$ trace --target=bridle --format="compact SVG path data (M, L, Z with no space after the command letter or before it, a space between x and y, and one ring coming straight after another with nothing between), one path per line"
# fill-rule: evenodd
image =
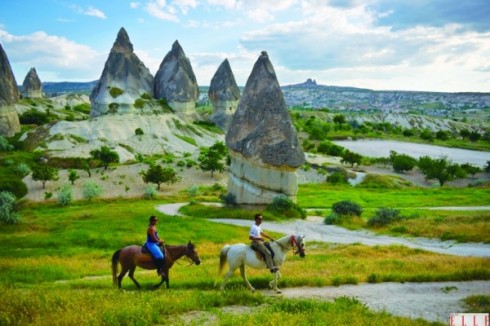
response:
M290 238L291 244L293 250L293 254L299 254L301 258L305 256L305 251L303 246L300 246L300 245L296 239L296 237L293 233ZM295 246L296 248L298 250L295 250Z

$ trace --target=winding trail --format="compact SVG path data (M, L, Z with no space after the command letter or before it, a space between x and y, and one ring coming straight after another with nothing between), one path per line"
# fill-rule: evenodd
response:
M412 318L422 318L426 320L448 323L450 313L456 313L465 311L461 300L471 295L482 294L490 295L490 281L469 281L461 282L392 283L392 282L372 284L366 283L355 285L344 285L337 287L330 286L314 288L308 287L288 288L282 289L282 295L291 298L312 298L324 300L332 300L337 297L343 296L354 297L364 303L370 308L377 311L386 311L394 315ZM305 234L308 240L345 244L354 243L361 243L367 245L402 245L412 248L417 248L438 253L462 256L490 257L490 245L481 243L457 243L453 241L442 241L425 238L401 238L379 235L365 230L359 231L353 231L335 226L323 224L323 217L310 216L305 220L297 220L280 223L263 221L263 229L283 233L300 233ZM181 216L178 209L188 203L177 203L157 206L157 210L168 215ZM214 222L249 227L251 222L247 220L229 219L208 219ZM271 291L261 291L266 295L273 295ZM489 209L490 207L482 207L482 209Z

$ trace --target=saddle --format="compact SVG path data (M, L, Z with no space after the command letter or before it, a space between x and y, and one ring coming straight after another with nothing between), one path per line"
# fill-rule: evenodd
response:
M264 253L263 253L251 244L250 246L252 250L253 250L257 253L256 254L260 255L261 259L264 261L266 261L266 258ZM264 242L265 247L268 249L271 254L271 258L273 259L275 255L275 254L271 247L270 246L269 242Z
M144 254L151 256L153 260L153 257L146 244L145 242L141 247L141 253ZM164 252L164 248L161 246L159 246L160 250L163 252ZM166 256L165 254L164 257L164 261L166 257Z

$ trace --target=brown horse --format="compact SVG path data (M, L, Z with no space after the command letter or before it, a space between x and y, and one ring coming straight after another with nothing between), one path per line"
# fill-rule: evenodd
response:
M139 290L141 285L134 279L134 274L136 267L152 270L157 268L150 254L142 253L142 246L132 245L116 251L112 257L112 270L114 287L117 283L118 288L121 288L121 283L127 272L129 271L129 276ZM169 288L169 270L177 260L184 256L197 265L201 263L197 252L194 245L190 242L186 245L178 245L174 246L168 245L164 246L165 252L165 264L163 272L161 276L161 282L154 287L155 289L161 286L164 281L166 282L166 287ZM118 262L120 263L122 268L121 272L117 277L118 266Z

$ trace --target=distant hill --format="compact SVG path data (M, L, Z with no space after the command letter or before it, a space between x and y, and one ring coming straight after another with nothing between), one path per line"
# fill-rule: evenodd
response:
M97 80L89 82L42 82L43 88L43 92L49 97L63 94L72 93L79 93L90 94L96 85L98 81Z

